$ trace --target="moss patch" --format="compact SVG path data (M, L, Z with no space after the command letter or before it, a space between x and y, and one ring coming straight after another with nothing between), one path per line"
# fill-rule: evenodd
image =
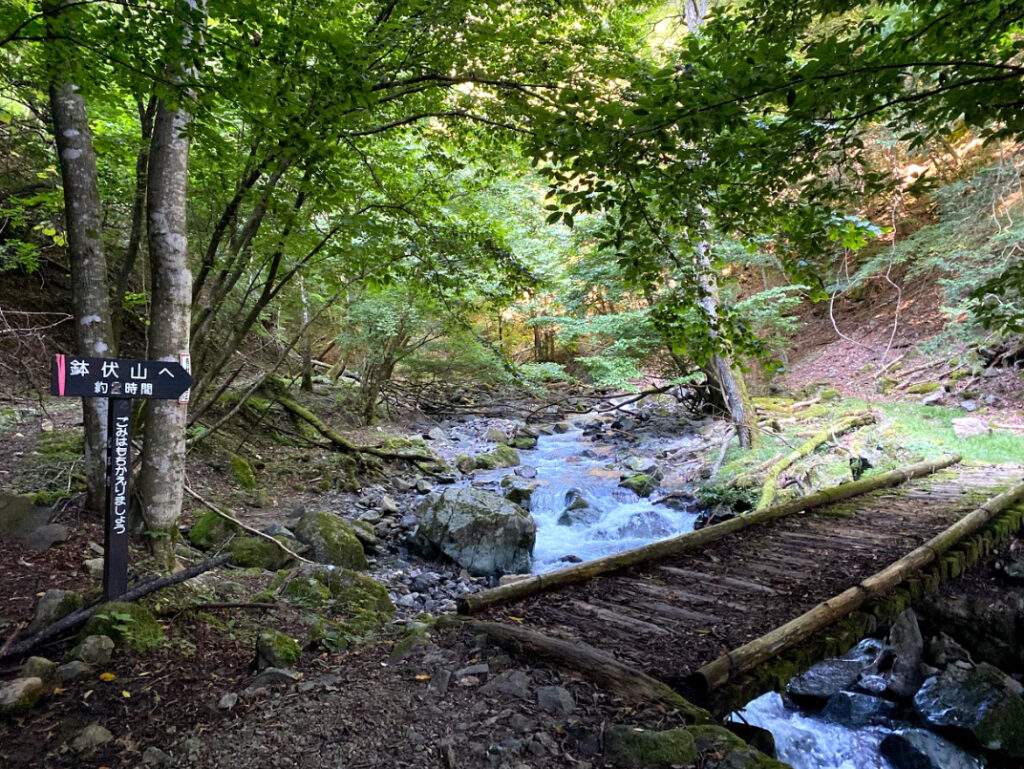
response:
M482 454L476 457L476 466L481 469L492 469L518 466L521 460L517 451L512 447L505 445L500 445L492 452Z
M315 561L351 569L363 570L368 567L362 545L351 527L344 521L332 513L324 511L317 512L311 511L303 515L294 530L299 540L310 546Z
M641 497L648 497L652 492L658 488L658 481L648 474L643 473L639 473L620 480L619 486L629 489Z
M231 549L233 558L233 563L237 566L258 568L273 571L280 569L292 559L286 552L272 542L261 537L239 537L233 541ZM287 541L282 538L282 543L287 545Z
M240 533L240 527L224 518L211 510L204 513L188 532L188 536L193 545L202 549L213 549L234 535Z
M281 631L273 629L268 629L260 632L257 638L256 648L257 654L257 668L261 670L270 667L287 668L297 663L301 655L301 650L297 641Z
M137 652L144 652L161 645L165 639L163 628L149 610L137 603L123 602L111 602L102 606L97 613L90 618L79 634L80 640L92 635L108 635L118 645Z
M623 726L615 726L606 736L605 756L617 767L632 767L692 765L698 756L693 735L684 729L673 729L662 731L645 731Z
M228 464L228 468L232 477L240 487L249 490L255 489L257 484L253 470L249 462L243 457L237 454L231 454Z

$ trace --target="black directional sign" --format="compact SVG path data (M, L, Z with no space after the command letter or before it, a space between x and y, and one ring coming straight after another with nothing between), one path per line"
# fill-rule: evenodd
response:
M63 397L140 398L177 399L190 388L192 381L190 374L177 362L149 360L98 358L56 354L53 359L51 374L51 394Z
M128 538L128 507L130 496L131 456L131 398L176 399L185 404L192 379L186 368L191 358L183 353L177 362L149 360L100 358L56 354L52 363L51 376L51 394L62 397L110 398L107 425L107 500L105 522L103 588L105 600L112 600L127 592Z

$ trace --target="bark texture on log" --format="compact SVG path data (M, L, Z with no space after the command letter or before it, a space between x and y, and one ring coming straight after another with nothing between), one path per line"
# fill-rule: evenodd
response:
M840 594L822 602L806 613L739 648L733 650L700 668L687 680L694 690L706 694L742 674L748 672L788 648L802 641L836 621L852 613L871 599L879 597L938 558L956 544L979 530L1001 512L1024 498L1024 481L993 498L899 560Z
M468 625L473 631L485 634L495 642L528 659L540 657L581 673L596 683L629 701L638 703L661 702L678 710L689 723L714 723L711 714L691 702L667 685L587 644L552 637L524 628L493 622L474 620L460 622L452 618L448 622Z
M559 570L535 576L503 586L458 598L459 613L472 614L488 606L512 601L564 585L581 582L598 575L640 564L654 561L699 548L747 527L767 522L797 512L809 510L875 490L895 486L908 480L935 472L960 461L959 454L920 463L887 473L834 487L692 532Z
M812 437L793 451L771 466L767 472L763 482L762 494L756 510L766 509L774 499L778 477L785 470L793 464L817 449L822 444L858 427L873 423L876 419L870 414L859 414L850 416L833 423Z

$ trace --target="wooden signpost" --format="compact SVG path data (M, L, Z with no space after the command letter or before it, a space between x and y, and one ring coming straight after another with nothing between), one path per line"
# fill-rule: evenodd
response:
M103 584L104 600L113 600L127 592L128 532L127 518L130 488L131 462L131 400L135 398L188 400L188 391L192 383L187 355L182 355L179 362L149 360L98 358L57 354L53 359L51 371L51 394L59 397L110 398L108 414L107 447L106 503Z

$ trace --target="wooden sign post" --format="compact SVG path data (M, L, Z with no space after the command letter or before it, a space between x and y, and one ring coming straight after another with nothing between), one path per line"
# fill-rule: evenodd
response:
M103 588L104 600L112 600L127 592L128 540L128 511L131 469L131 400L135 398L177 399L186 403L186 394L192 383L190 373L177 362L125 359L96 358L58 354L54 356L51 371L51 394L60 397L98 397L110 399L108 413L105 535L104 546Z

